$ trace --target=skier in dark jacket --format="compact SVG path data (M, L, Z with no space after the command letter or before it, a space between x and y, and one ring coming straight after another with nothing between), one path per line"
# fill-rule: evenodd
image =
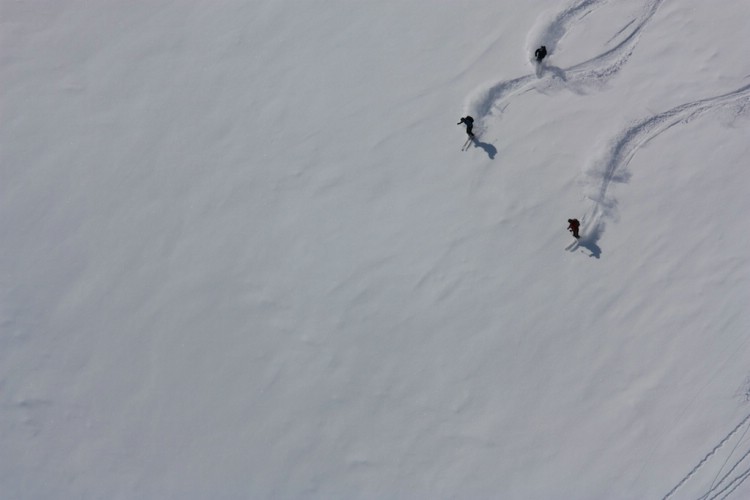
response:
M568 219L568 224L569 222L568 229L571 232L576 239L580 238L579 233L580 222L576 219Z
M457 124L457 125L464 124L466 125L466 131L470 138L474 138L474 135L472 129L473 129L473 125L474 119L470 116L467 115L466 117L462 117L458 123Z
M534 53L537 62L541 62L547 54L547 51L546 46L542 45L540 48L536 49L535 54Z

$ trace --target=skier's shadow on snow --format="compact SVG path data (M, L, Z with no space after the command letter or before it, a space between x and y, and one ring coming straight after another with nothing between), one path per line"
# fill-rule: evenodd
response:
M597 242L600 238L604 228L604 226L601 222L587 232L587 234L581 237L578 243L579 247L582 247L590 252L589 257L600 258L602 251Z
M590 252L589 257L593 257L599 259L602 253L601 249L597 244L595 239L591 238L582 238L579 242L579 246L584 248Z
M489 143L483 142L476 138L472 141L474 146L482 149L486 152L490 159L494 159L497 153L495 146Z

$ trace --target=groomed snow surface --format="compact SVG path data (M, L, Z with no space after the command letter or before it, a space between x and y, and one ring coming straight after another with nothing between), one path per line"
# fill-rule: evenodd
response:
M0 0L0 499L382 499L491 498L514 499L717 499L750 497L750 72L750 1L671 0L283 1ZM478 140L462 153L465 132L455 122L467 113L475 117ZM580 244L565 231L572 216L583 220ZM550 54L539 68L529 59L541 43Z

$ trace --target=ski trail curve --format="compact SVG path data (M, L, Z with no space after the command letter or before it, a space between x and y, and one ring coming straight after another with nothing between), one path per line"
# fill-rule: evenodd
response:
M594 247L603 232L605 218L614 216L617 203L615 198L609 194L609 187L614 182L626 182L631 177L627 167L639 148L677 124L689 122L711 111L742 103L737 112L742 113L747 107L750 96L750 85L746 85L738 89L725 94L680 105L669 110L640 121L622 132L613 140L606 156L587 170L586 176L593 191L586 194L587 198L593 202L593 207L587 212L583 239Z
M543 44L546 45L550 52L554 52L560 40L564 38L570 30L570 28L578 23L600 6L608 2L610 0L583 0L574 3L558 13L539 30L533 30L528 34L526 47L527 53Z
M584 0L575 3L562 11L543 28L539 34L533 37L536 40L526 45L540 44L539 40L543 40L549 51L553 53L558 43L568 32L571 26L575 24L601 4L607 0ZM468 113L480 120L491 113L494 105L500 105L500 101L511 95L515 94L517 90L528 86L536 80L536 75L531 74L525 76L506 81L502 81L485 89L478 90L470 97L467 107Z
M642 14L637 18L628 22L608 43L616 39L622 35L622 39L614 47L591 59L568 68L565 72L569 85L578 84L584 84L597 81L602 83L614 76L627 62L632 55L640 39L641 34L658 10L664 0L651 0L644 6Z
M637 46L641 33L657 11L663 0L649 0L645 5L640 16L636 20L631 20L612 37L608 43L622 36L621 40L612 48L593 58L565 69L559 68L548 64L543 66L539 75L532 74L497 83L486 88L480 88L470 95L465 106L466 113L483 122L496 111L502 112L507 105L507 100L528 90L537 89L567 88L579 92L588 87L601 86L617 74L627 62ZM552 53L558 42L569 32L569 29L608 0L583 0L560 12L535 38L537 42L546 44Z

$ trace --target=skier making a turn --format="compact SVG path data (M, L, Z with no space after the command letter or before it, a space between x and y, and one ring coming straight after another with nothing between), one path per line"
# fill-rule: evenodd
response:
M456 124L458 125L465 124L466 126L466 132L470 138L474 139L474 135L472 130L473 128L473 124L474 120L472 117L467 115L466 117L462 117L458 123Z
M576 219L568 219L568 229L573 235L576 239L580 238L579 232L580 222Z
M541 62L547 54L547 51L546 46L542 45L540 48L536 49L535 53L534 54L535 57L537 62Z

